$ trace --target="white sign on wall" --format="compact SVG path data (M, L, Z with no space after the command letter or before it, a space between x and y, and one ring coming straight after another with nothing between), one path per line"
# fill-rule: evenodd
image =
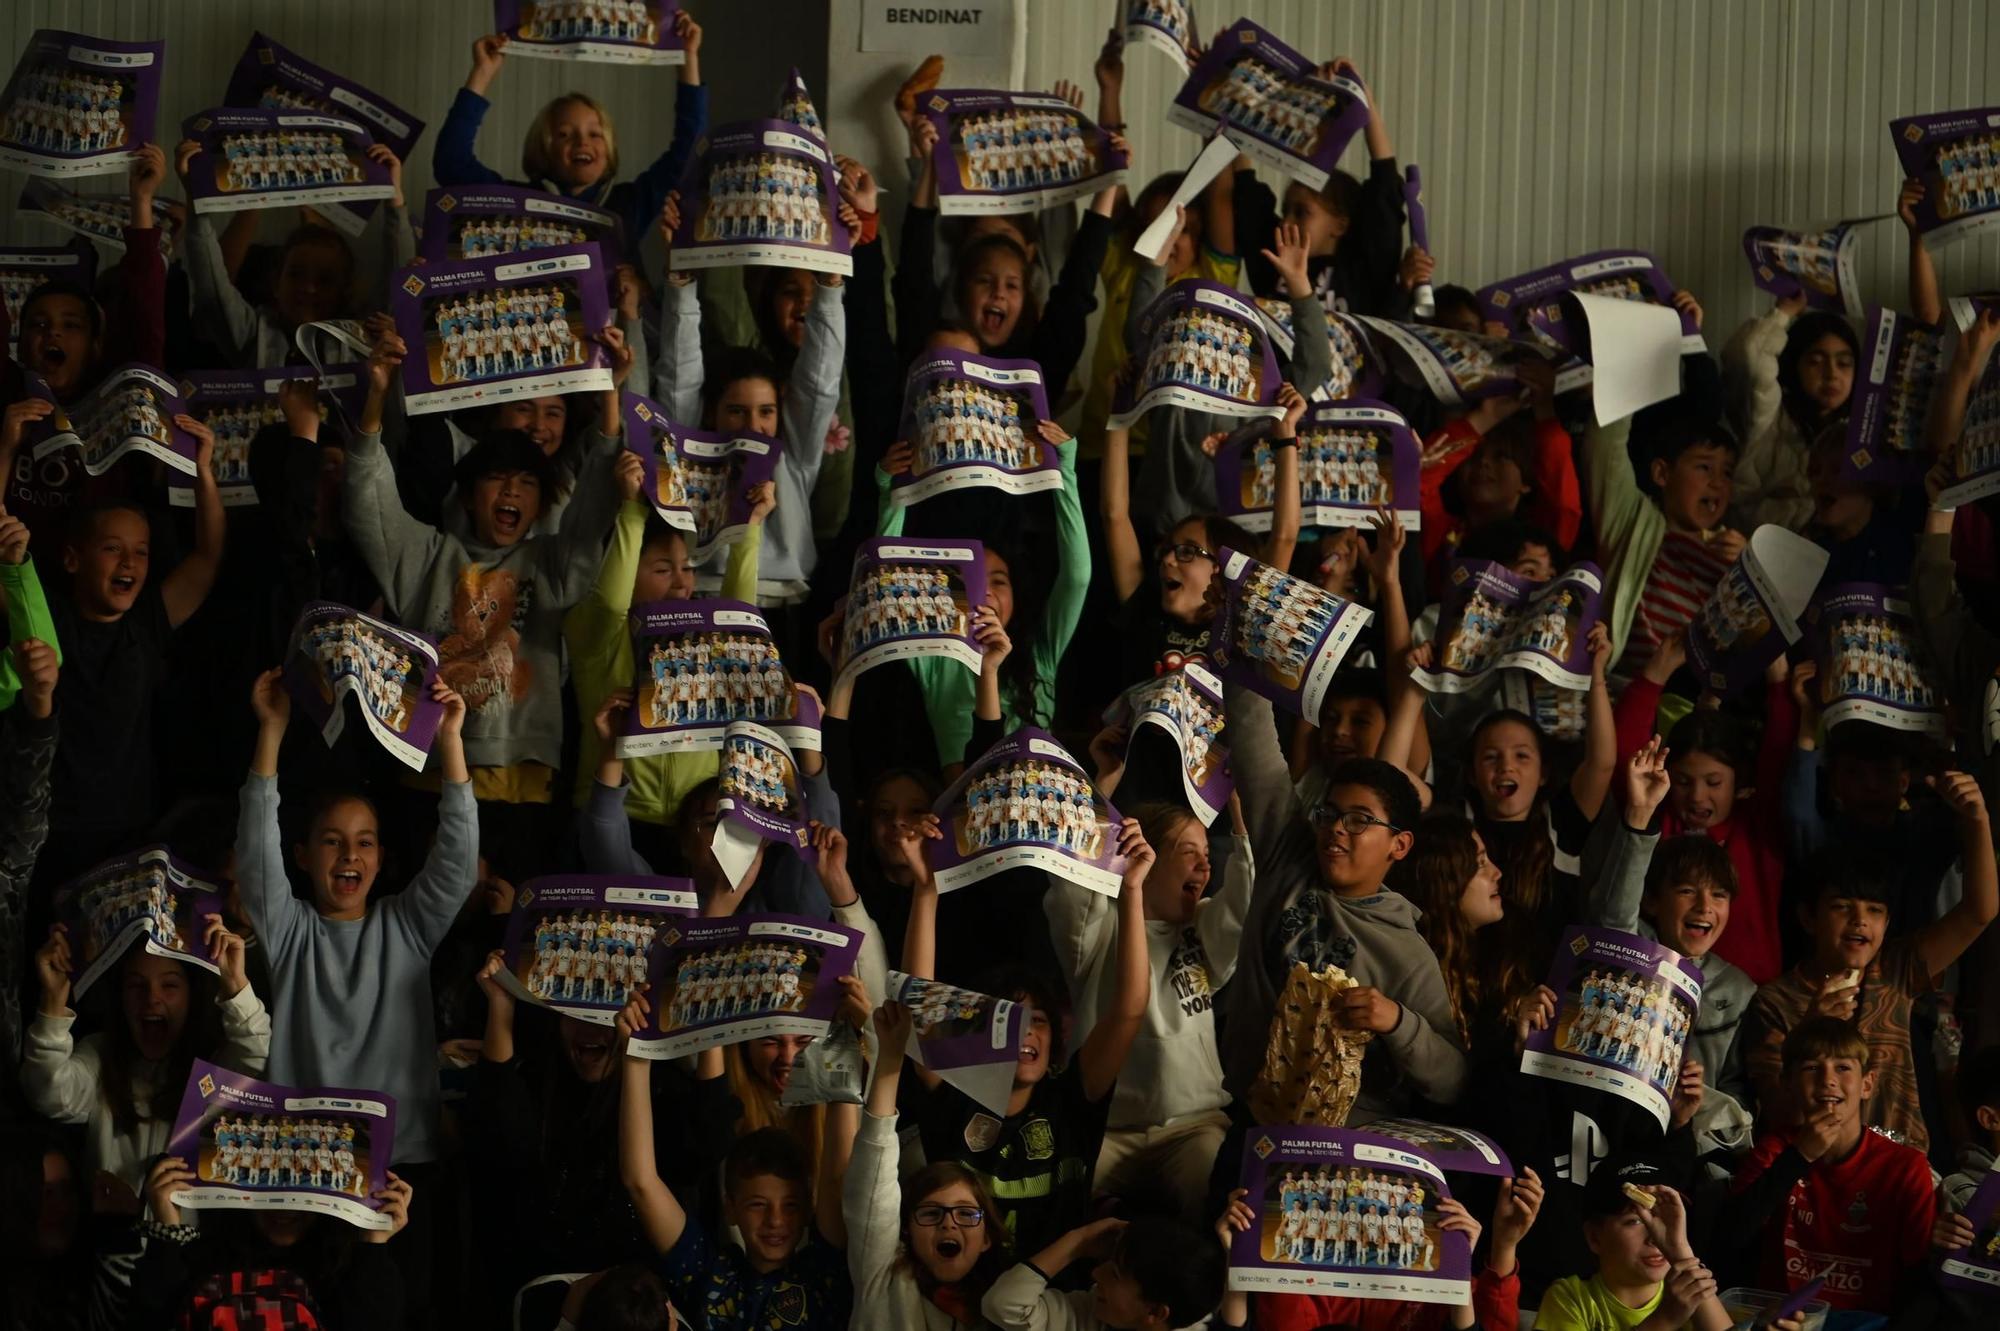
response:
M967 3L896 3L891 0L862 0L861 52L891 52L919 55L980 54L1005 58L1012 50L1018 0L971 0Z

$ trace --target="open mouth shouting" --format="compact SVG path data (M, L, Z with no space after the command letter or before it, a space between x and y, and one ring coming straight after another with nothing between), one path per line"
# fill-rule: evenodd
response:
M344 903L349 902L359 896L363 889L362 874L357 870L336 870L331 877L330 883L333 894L336 900Z
M1002 341L1012 313L1004 303L997 301L990 301L979 307L977 314L977 325L982 341L990 345Z
M493 523L496 533L504 538L515 538L520 534L522 523L522 513L518 506L503 503L495 506L493 513Z

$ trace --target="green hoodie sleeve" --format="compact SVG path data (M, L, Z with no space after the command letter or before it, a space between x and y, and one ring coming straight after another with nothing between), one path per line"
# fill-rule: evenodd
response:
M0 595L4 595L8 628L8 642L15 645L32 638L54 647L61 663L61 650L47 602L31 557L18 564L0 564ZM10 707L22 686L11 652L0 652L0 711Z
M1084 515L1080 504L1075 464L1077 441L1072 437L1057 448L1063 487L1053 494L1059 564L1053 581L1037 656L1037 706L1042 707L1045 693L1051 716L1054 685L1059 664L1079 624L1092 573L1091 553ZM1046 724L1047 717L1039 717L1036 724Z

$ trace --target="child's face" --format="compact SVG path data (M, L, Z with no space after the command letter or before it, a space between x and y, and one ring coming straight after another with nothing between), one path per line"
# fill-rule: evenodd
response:
M1010 567L1005 559L989 547L984 554L987 584L987 600L993 607L1000 624L1004 628L1012 621L1014 602Z
M751 1076L781 1096L784 1092L797 1059L809 1044L811 1037L800 1035L767 1036L746 1043L744 1057Z
M366 802L354 798L333 804L317 818L305 843L295 848L295 860L310 882L314 907L322 917L337 920L360 919L365 912L370 891L380 868L380 836L376 814Z
M1842 815L1865 825L1879 827L1891 824L1899 812L1909 789L1910 775L1906 765L1893 761L1867 761L1849 754L1839 754L1830 762L1828 772L1830 793Z
M961 1182L953 1182L919 1199L906 1233L911 1257L940 1284L953 1284L969 1276L980 1258L992 1246L987 1220L963 1227L950 1213L956 1208L984 1209L972 1188ZM938 1224L917 1224L915 1213L932 1206L943 1208Z
M337 316L345 303L352 275L350 257L345 247L330 241L312 241L292 246L284 255L273 288L273 303L281 319L292 328Z
M910 872L903 865L899 842L902 829L912 825L930 810L931 801L920 782L906 776L897 776L883 782L876 792L869 806L871 844L878 863L893 880L906 883Z
M1513 821L1525 818L1544 780L1540 748L1534 733L1517 721L1499 721L1482 729L1476 739L1473 756L1473 778L1475 793L1488 817L1502 821Z
M1713 530L1721 521L1733 491L1734 455L1727 449L1715 444L1699 444L1686 448L1672 462L1656 458L1652 464L1652 479L1661 492L1662 511L1672 529L1689 533Z
M1889 921L1889 908L1884 902L1842 896L1826 895L1819 899L1808 915L1808 928L1813 939L1815 960L1825 969L1866 969L1879 951Z
M1216 571L1216 564L1212 554L1182 560L1174 553L1176 546L1189 546L1202 550L1209 550L1205 525L1198 520L1189 520L1174 528L1162 545L1158 557L1162 610L1169 618L1192 625L1207 617L1205 601L1210 583Z
M1688 831L1703 831L1725 822L1731 817L1736 796L1736 778L1733 766L1713 755L1697 751L1675 756L1669 764L1672 809Z
M771 1175L758 1175L740 1181L724 1202L725 1217L740 1230L751 1265L764 1272L777 1269L790 1259L808 1220L808 1193L803 1185Z
M1324 807L1329 810L1364 812L1379 821L1351 834L1329 819L1319 819L1314 825L1318 863L1324 880L1338 892L1371 890L1379 886L1392 864L1406 855L1413 839L1408 831L1390 831L1387 813L1375 791L1363 786L1330 786L1324 798Z
M1294 181L1287 189L1284 198L1284 221L1300 227L1305 236L1309 255L1314 256L1332 255L1348 228L1349 219L1335 211L1318 193Z
M1660 942L1691 959L1698 959L1708 953L1728 923L1732 896L1727 888L1711 883L1675 883L1665 885L1645 902L1645 911L1654 924Z
M1814 456L1810 468L1810 479L1814 504L1813 521L1835 540L1847 540L1859 534L1874 516L1875 504L1868 488L1841 475L1842 452L1836 449L1822 451Z
M633 603L640 604L661 600L686 600L693 598L695 582L695 564L690 555L686 541L677 531L648 543L642 550L633 590Z
M1143 892L1145 917L1179 926L1192 921L1211 877L1206 830L1198 819L1187 818L1174 828L1165 845L1157 848L1158 856L1144 883Z
M1806 1059L1790 1068L1786 1074L1792 1088L1808 1116L1831 1110L1838 1128L1845 1129L1859 1123L1863 1106L1875 1093L1875 1078L1859 1057L1843 1054L1832 1054L1822 1057Z
M603 175L609 161L609 145L602 120L598 113L579 103L571 102L565 104L555 115L550 127L552 166L556 180L568 189L576 189L594 185Z
M1001 249L991 249L981 253L965 275L962 288L964 317L970 322L983 349L990 351L1008 343L1018 325L1026 299L1027 274L1018 256Z
M1477 930L1503 919L1504 907L1500 886L1502 873L1489 857L1482 838L1475 831L1473 835L1477 851L1477 869L1464 887L1457 907L1468 929Z
M518 399L501 405L494 414L494 428L519 430L527 435L545 455L555 455L563 442L567 418L567 403L565 397L553 395L528 399Z
M186 971L180 962L134 950L123 968L121 994L123 1011L133 1042L143 1059L157 1063L167 1058L185 1026L189 1005L189 986Z
M1028 1001L1026 995L1014 995L1015 1000L1027 1004L1027 1018L1024 1024L1022 1043L1018 1051L1014 1080L1015 1087L1032 1086L1047 1076L1052 1033L1051 1023L1047 1013Z
M1098 1264L1092 1271L1092 1312L1103 1326L1124 1330L1155 1324L1158 1305L1149 1303L1142 1295L1136 1279L1126 1273L1115 1257Z
M752 432L775 436L779 433L779 399L776 385L765 378L746 378L737 380L725 386L716 404L714 429L730 432Z
M1855 354L1846 341L1835 334L1828 333L1809 346L1797 361L1797 375L1801 393L1823 414L1838 411L1846 405L1851 393L1855 368Z
M792 347L797 348L803 344L807 316L816 295L816 282L810 273L800 269L785 270L776 282L771 295L773 319L778 329Z
M1490 445L1481 445L1460 472L1460 495L1468 509L1488 520L1500 515L1512 515L1530 490L1517 463L1504 449Z
M465 500L474 533L481 543L490 546L509 547L519 542L529 533L540 514L542 503L541 485L537 477L525 472L505 472L482 477L474 485Z
M41 375L59 399L66 400L82 383L96 357L98 345L91 335L90 310L82 298L67 294L55 294L39 298L21 311L20 359L24 369Z
M564 1015L560 1018L559 1033L563 1051L579 1079L590 1084L602 1083L614 1071L617 1042L612 1028Z
M1386 724L1386 712L1380 700L1369 695L1329 699L1322 707L1319 734L1319 747L1322 764L1330 768L1350 758L1375 756Z
M72 576L73 594L80 611L89 619L104 621L116 619L131 609L146 582L150 563L150 527L143 515L124 509L110 509L98 514L87 542L66 547L63 564Z
M1554 553L1548 546L1532 542L1523 545L1509 569L1516 575L1537 583L1545 583L1553 579L1556 571Z
M1614 1288L1625 1288L1662 1282L1668 1274L1671 1264L1650 1236L1635 1206L1611 1217L1586 1221L1584 1228L1587 1244L1598 1260L1600 1276L1605 1284Z

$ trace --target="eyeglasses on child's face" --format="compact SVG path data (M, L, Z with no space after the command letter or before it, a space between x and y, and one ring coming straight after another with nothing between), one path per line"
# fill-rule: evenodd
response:
M1214 552L1194 542L1183 541L1171 543L1162 543L1156 550L1156 558L1164 560L1170 557L1178 563L1183 565L1191 563L1198 559L1215 560Z
M1337 828L1351 837L1360 835L1372 826L1380 826L1395 834L1402 830L1393 824L1362 809L1343 809L1327 805L1318 805L1311 810L1308 816L1311 824L1317 830L1325 831Z
M912 1224L927 1228L940 1226L948 1213L957 1227L965 1229L982 1225L984 1217L983 1210L976 1206L965 1205L948 1207L934 1204L917 1206L911 1213Z

